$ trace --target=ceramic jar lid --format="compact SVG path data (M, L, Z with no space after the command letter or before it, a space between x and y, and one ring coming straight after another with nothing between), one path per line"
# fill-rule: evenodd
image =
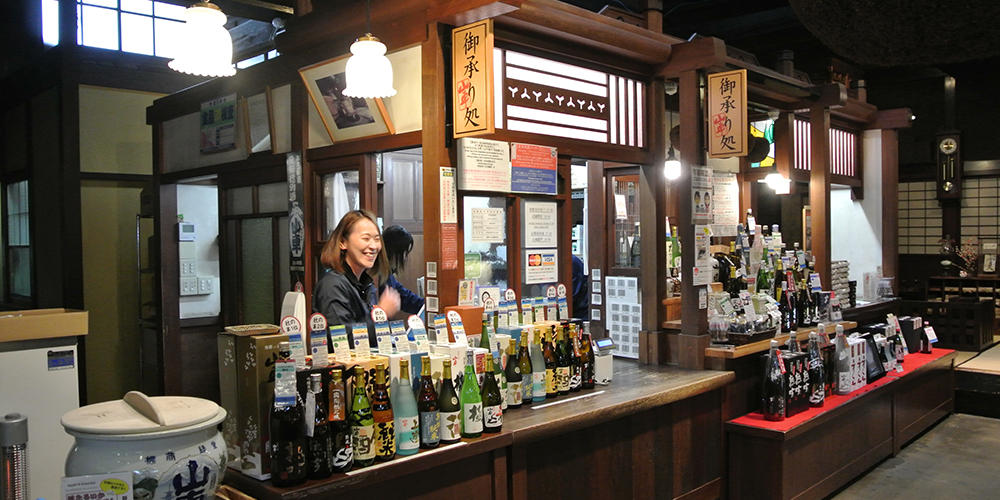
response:
M130 391L123 399L98 403L72 410L63 415L61 423L67 430L92 434L140 434L194 426L217 416L220 410L219 406L214 402L200 398L176 396L166 396L150 397L138 391Z

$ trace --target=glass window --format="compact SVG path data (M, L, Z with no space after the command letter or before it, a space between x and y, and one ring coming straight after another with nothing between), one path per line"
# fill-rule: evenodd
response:
M154 55L153 18L141 15L123 13L121 16L121 26L122 50L128 52L150 55Z
M153 15L153 2L149 0L121 0L121 10L125 12L131 12L150 15Z
M183 21L186 9L186 7L162 2L154 2L154 15L158 17Z
M226 190L227 215L240 215L253 213L253 186L245 186Z
M639 268L639 212L638 175L621 175L612 177L613 193L612 207L614 211L614 236L612 252L614 266L622 268Z
M42 35L44 44L50 46L58 45L59 41L59 0L41 0L42 24Z
M243 69L260 63L266 60L265 54L259 54L259 55L240 61L235 64L238 69Z
M355 170L323 175L322 186L323 184L324 225L323 240L327 239L336 227L343 215L352 210L360 210L359 172Z
M258 213L282 212L287 212L289 204L288 199L288 184L284 182L264 184L258 186L258 202L259 208Z
M28 180L8 184L6 190L7 213L6 226L7 232L6 265L4 266L8 273L7 279L10 285L10 294L25 297L31 297L32 293L31 284L31 255L29 221L30 223Z
M155 54L157 56L167 58L173 58L177 55L183 35L184 22L173 21L156 18L154 22Z
M501 197L488 197L466 196L463 199L464 266L466 279L475 279L480 287L498 287L501 292L508 288L508 243L506 229L507 198ZM500 226L497 231L473 231L473 211L477 210L476 224L494 215L476 209L499 209Z
M83 4L100 6L112 8L118 8L118 0L82 0Z
M241 276L242 318L245 323L268 323L274 321L274 272L272 234L272 218L262 218L244 219L241 223Z
M79 21L82 26L83 45L114 50L119 50L119 36L118 11L109 9L85 5L82 9L82 15Z

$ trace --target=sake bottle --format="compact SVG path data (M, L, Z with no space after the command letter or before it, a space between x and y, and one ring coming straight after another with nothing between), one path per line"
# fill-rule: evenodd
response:
M346 396L342 370L338 368L329 370L328 397L328 420L331 431L332 447L332 471L337 472L349 471L353 464L353 451L350 425L348 421Z
M852 390L850 349L842 326L838 324L836 327L835 348L835 369L837 385L835 390L836 394L843 395L849 394Z
M497 433L501 431L503 420L503 416L502 403L503 399L494 372L494 361L491 353L487 353L484 381L480 394L483 408L483 432L492 433Z
M418 397L416 401L419 419L420 448L430 449L438 446L441 439L441 430L438 398L431 375L430 360L429 356L421 356L421 374ZM450 373L450 360L448 368Z
M811 407L823 407L825 399L825 378L823 368L823 361L820 349L820 341L818 332L812 332L809 336L808 354L809 390L809 403Z
M779 421L785 418L786 393L785 388L785 369L777 341L771 340L769 353L762 380L762 412L766 420Z
M532 378L533 376L531 356L529 350L529 343L530 329L526 328L521 332L520 347L518 355L518 362L522 379L522 405L531 405L533 398L533 383Z
M437 401L440 420L441 442L447 444L459 442L461 438L462 428L462 408L457 394L454 387L450 360L444 360L441 386Z
M542 350L542 327L534 328L534 335L532 348L530 352L530 358L532 369L532 398L533 402L543 402L547 397L547 369Z
M467 357L461 393L462 421L461 437L472 438L479 437L483 430L483 403L476 375L473 367L475 363L473 351L471 349L467 351Z
M520 364L515 353L515 343L512 338L507 345L507 363L505 372L507 383L507 409L519 408L522 403L523 394L522 387L522 374Z
M386 368L384 364L377 364L376 369L376 378L372 398L372 412L374 420L375 430L374 442L376 459L380 461L388 461L395 457L396 448L393 410L386 383Z
M375 457L374 428L375 424L370 403L365 388L364 374L365 370L362 366L355 366L353 396L350 414L351 440L354 452L353 457L353 465L357 468L370 466L374 463Z
M399 381L395 390L391 392L391 397L394 419L395 438L397 454L405 456L417 453L420 446L419 417L416 400L411 389L409 363L408 359L401 359Z

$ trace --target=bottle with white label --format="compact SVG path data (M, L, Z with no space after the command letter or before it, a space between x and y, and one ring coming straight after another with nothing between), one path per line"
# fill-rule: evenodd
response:
M503 398L494 373L494 362L492 353L486 353L486 363L484 375L484 382L480 393L483 409L483 432L492 433L497 433L501 431L503 420L503 409L502 411Z
M483 403L477 380L477 376L474 370L475 362L473 352L470 348L467 352L467 357L461 392L462 422L461 436L467 438L479 437L483 430Z
M270 419L272 469L272 483L277 486L288 486L298 484L305 481L307 474L307 440L302 430L304 422L303 404L297 393L296 384L295 361L291 358L292 354L290 343L282 341L279 345L279 358L275 364L274 404L271 409Z
M391 394L391 398L393 411L396 446L396 453L402 456L416 454L420 446L419 418L416 400L411 389L409 363L408 359L401 359L399 380L398 384Z
M510 339L507 348L507 363L505 373L507 384L507 389L506 394L507 398L507 408L518 408L521 406L523 397L521 368L515 352L515 343L514 339Z
M462 409L453 383L451 367L451 361L446 359L443 363L442 381L437 401L438 405L440 424L440 442L446 444L455 443L461 440L462 418Z
M835 350L835 378L837 385L834 392L839 395L844 395L849 394L852 390L851 355L842 325L836 325Z

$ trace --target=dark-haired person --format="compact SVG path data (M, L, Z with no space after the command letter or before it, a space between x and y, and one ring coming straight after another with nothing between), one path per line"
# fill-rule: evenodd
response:
M400 296L400 309L411 314L417 314L424 306L425 300L401 284L396 277L405 267L406 260L413 247L413 236L401 226L393 225L383 230L383 242L388 259L390 273L386 286L394 288Z
M373 306L378 305L391 317L398 312L400 301L398 293L390 287L385 287L379 296L379 286L388 279L389 267L381 236L373 215L367 211L357 210L345 213L322 250L321 261L328 269L315 286L312 305L314 312L323 313L330 325L345 325L352 346L353 339L350 324L363 322L369 324L369 344L375 346L374 327L370 313Z

